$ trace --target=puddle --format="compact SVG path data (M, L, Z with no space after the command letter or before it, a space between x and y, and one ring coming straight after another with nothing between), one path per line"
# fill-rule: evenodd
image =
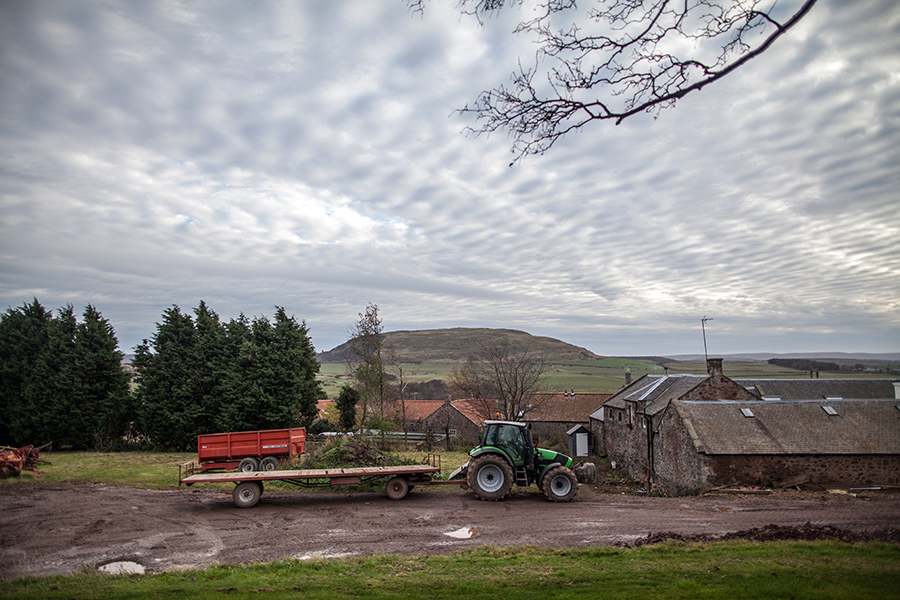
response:
M304 561L318 559L341 558L352 556L355 554L354 553L344 552L313 551L305 554L293 556L295 559Z
M482 529L468 527L464 527L457 530L445 533L445 535L458 539L468 539L473 538L479 535Z
M98 567L98 571L113 575L128 574L145 574L145 567L138 563L131 561L116 561Z

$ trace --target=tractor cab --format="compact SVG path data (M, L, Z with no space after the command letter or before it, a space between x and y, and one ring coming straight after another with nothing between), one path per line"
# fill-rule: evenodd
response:
M486 428L480 436L479 448L484 449L490 447L498 449L509 457L511 465L515 468L533 468L534 462L534 447L530 426L523 423L499 421L487 421L485 424Z

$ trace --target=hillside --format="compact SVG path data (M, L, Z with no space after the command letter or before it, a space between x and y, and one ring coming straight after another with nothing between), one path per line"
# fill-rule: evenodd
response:
M553 338L534 336L522 331L503 329L475 328L453 328L445 329L388 332L384 334L387 343L392 345L401 362L409 364L463 363L479 343L488 343L505 339L515 346L527 346L534 352L543 353L546 360L555 364L588 360L595 360L603 358L587 350ZM329 351L319 353L317 357L320 363L330 363L343 362L345 354L349 351L349 344L345 343Z

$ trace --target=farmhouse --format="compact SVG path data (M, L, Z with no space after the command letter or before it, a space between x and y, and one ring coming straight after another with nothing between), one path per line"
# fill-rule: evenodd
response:
M405 400L407 430L424 433L438 438L448 434L457 444L472 445L476 442L479 430L484 421L477 413L471 403L466 400L445 401L419 400ZM399 402L394 408L396 418L402 418Z
M707 375L645 375L610 398L591 417L591 426L601 450L633 477L646 482L649 487L673 495L696 493L711 487L730 485L777 485L791 479L824 485L857 486L900 484L900 410L893 382L886 380L732 380L722 374L722 359L709 359Z

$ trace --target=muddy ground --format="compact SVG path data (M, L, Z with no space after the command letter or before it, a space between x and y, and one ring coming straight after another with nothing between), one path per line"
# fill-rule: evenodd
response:
M458 487L418 488L401 501L391 501L382 492L278 490L266 489L257 507L246 509L235 508L228 490L202 489L147 490L96 484L33 484L0 486L0 577L64 574L121 561L135 563L150 572L199 567L213 564L382 553L401 554L441 554L484 544L500 546L529 544L565 548L595 545L635 545L667 538L710 539L736 534L757 539L797 538L886 539L900 544L900 494L868 492L856 495L803 491L777 492L771 495L719 494L678 498L645 497L599 485L582 485L573 503L553 504L534 492L515 492L503 502L483 502Z

